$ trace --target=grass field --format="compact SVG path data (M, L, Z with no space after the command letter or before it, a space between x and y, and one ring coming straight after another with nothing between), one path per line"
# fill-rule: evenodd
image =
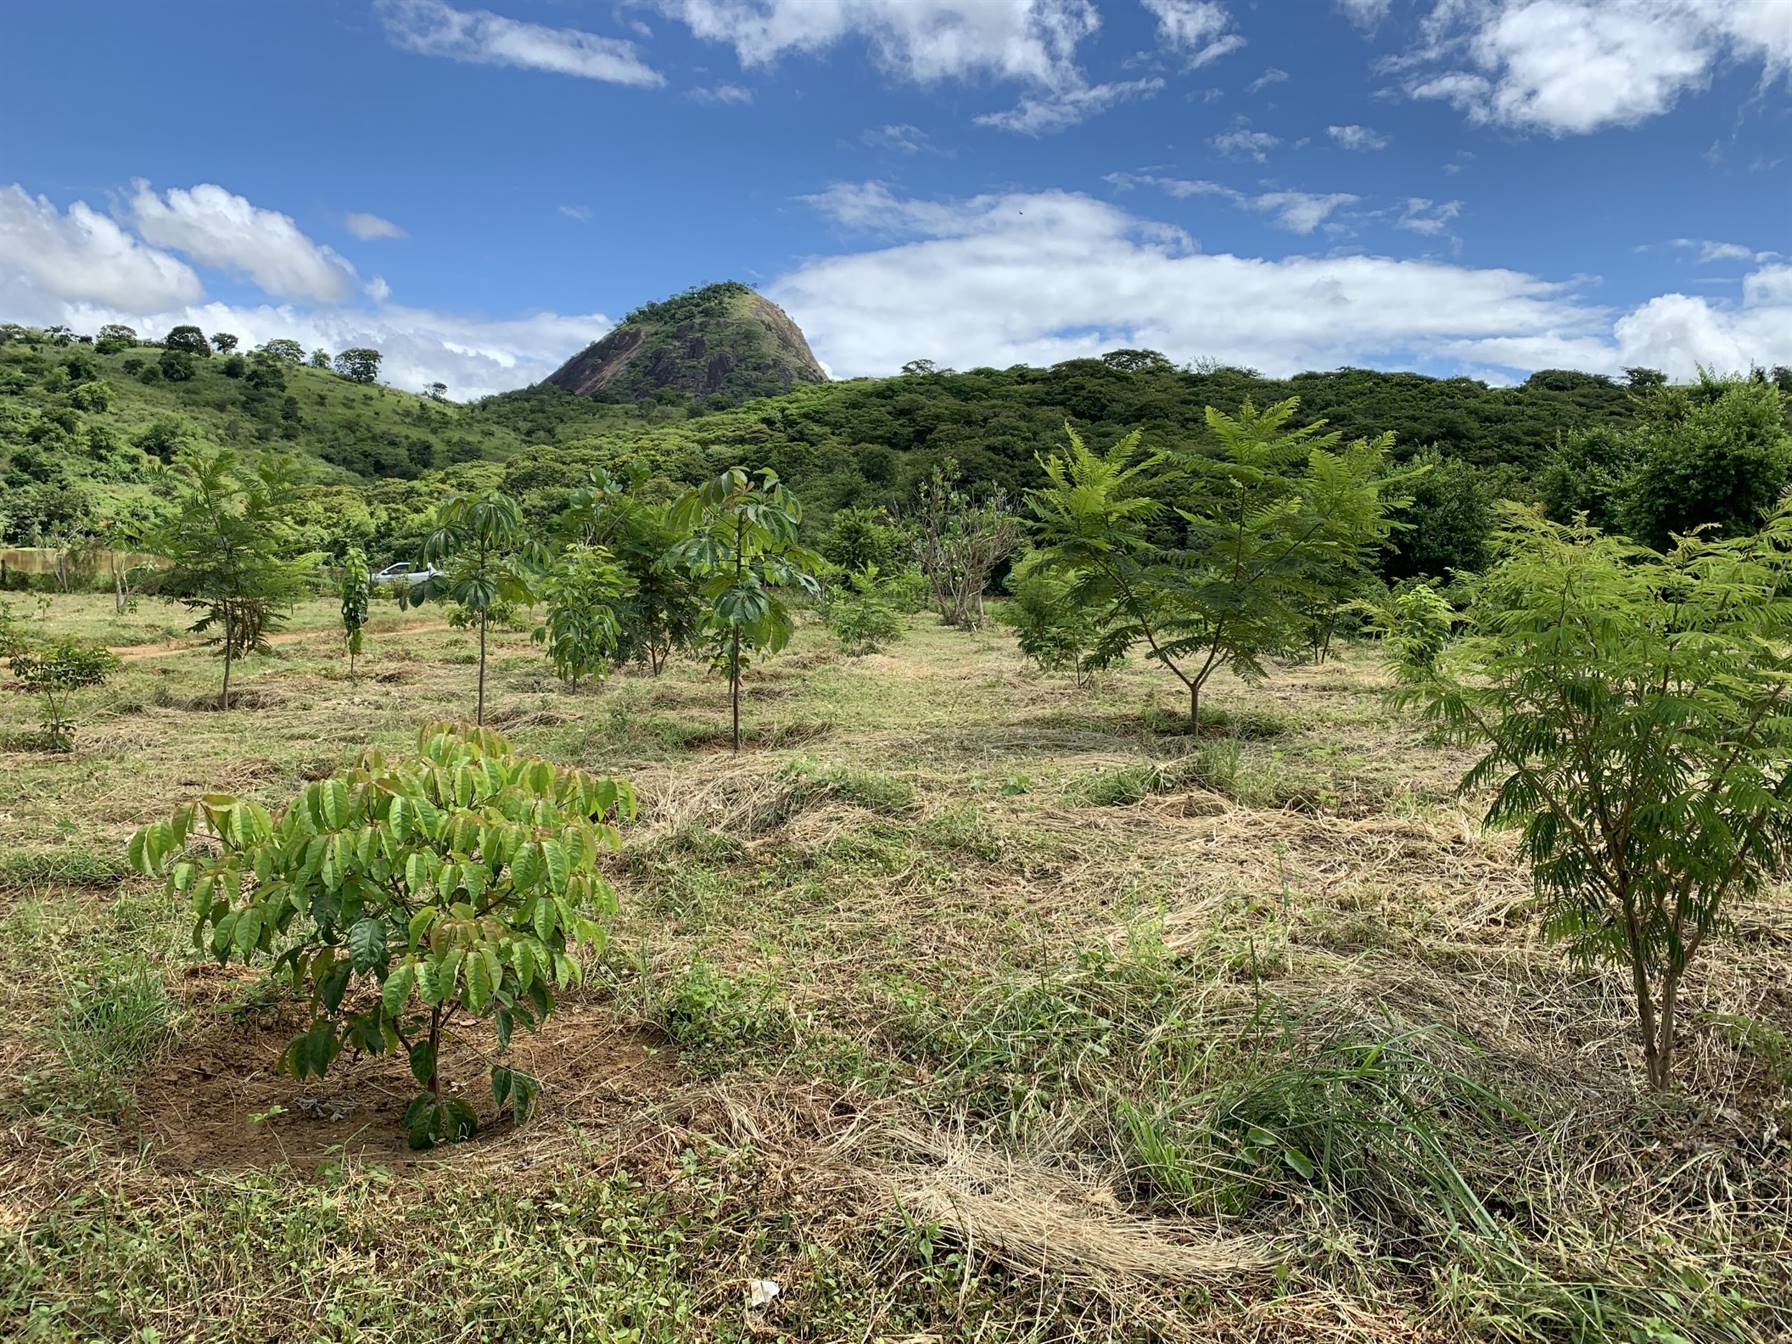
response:
M632 779L644 804L611 868L624 908L596 974L518 1054L546 1085L536 1118L421 1157L404 1149L397 1116L413 1088L400 1063L342 1058L322 1082L272 1072L297 1010L251 970L191 964L184 918L123 864L129 833L188 797L221 788L275 803L370 744L405 745L419 722L469 711L473 639L442 627L374 630L360 679L348 679L325 602L299 612L292 641L243 665L241 709L216 713L217 660L195 649L133 659L86 706L73 754L0 753L0 1338L27 1340L1426 1340L1747 1341L1790 1334L1792 915L1783 896L1746 910L1693 974L1679 1094L1643 1093L1620 975L1572 965L1539 939L1510 838L1484 834L1452 788L1465 762L1390 713L1373 649L1215 693L1209 732L1182 733L1176 684L1137 663L1085 690L1028 671L1005 635L952 632L923 617L889 654L848 660L815 625L748 678L746 751L728 754L725 686L692 662L564 694L524 633L495 641L491 720L526 750ZM152 604L114 620L108 598L58 598L35 620L120 644L167 642L179 614ZM480 1033L467 1031L450 1068L483 1110ZM35 706L0 696L0 735L23 741ZM749 1279L782 1289L752 1306Z

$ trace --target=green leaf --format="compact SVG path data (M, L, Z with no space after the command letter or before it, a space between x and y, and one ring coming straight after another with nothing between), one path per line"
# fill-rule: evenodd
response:
M364 917L349 929L347 942L354 971L366 973L385 965L388 959L387 938L387 927L383 919L375 917Z
M245 961L251 957L258 946L263 926L263 915L260 908L252 906L238 913L233 929L232 940L237 950Z
M514 1014L507 1008L499 1007L494 1014L494 1024L500 1050L508 1050L514 1030Z
M545 944L554 932L558 913L554 901L544 898L537 901L534 917L533 925L538 938Z
M346 784L340 779L332 778L323 782L320 792L321 811L325 825L333 830L340 830L347 825L349 818L349 792Z
M397 966L387 977L381 989L381 1002L387 1017L396 1017L402 1010L410 995L416 976L416 968L414 963L407 961Z
M466 1005L472 1012L479 1013L490 1000L494 987L494 983L484 957L476 953L466 958L466 976L467 982Z
M418 1041L409 1051L409 1066L413 1076L419 1084L426 1087L430 1085L435 1073L435 1053L428 1041Z

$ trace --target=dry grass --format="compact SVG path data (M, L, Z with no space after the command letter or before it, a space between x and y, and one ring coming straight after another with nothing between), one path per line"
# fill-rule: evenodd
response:
M0 1120L0 1223L18 1256L0 1275L0 1334L233 1339L344 1337L538 1337L639 1327L641 1338L1341 1340L1517 1339L1766 1340L1791 1330L1787 1083L1792 1074L1792 919L1781 896L1746 911L1691 980L1683 1094L1661 1102L1638 1091L1623 984L1540 943L1513 848L1450 794L1462 763L1387 714L1369 652L1213 696L1228 723L1198 742L1178 732L1170 687L1138 666L1082 690L1028 673L1006 640L919 623L890 654L845 660L813 629L748 682L748 751L727 754L724 689L693 664L566 695L521 635L497 640L490 716L527 749L633 779L645 806L612 867L626 906L593 984L520 1051L547 1084L539 1117L417 1161L393 1142L406 1084L383 1060L352 1061L303 1086L270 1071L293 1010L245 973L185 972L178 918L115 864L129 831L192 793L225 788L275 803L369 743L400 744L419 721L465 712L473 680L468 637L440 629L381 636L351 682L322 623L245 670L245 709L208 711L216 661L196 651L132 663L88 704L74 754L0 760ZM164 1019L117 1040L105 1066L75 1066L57 1022L145 966L168 985ZM531 1316L531 1282L579 1304L576 1322ZM452 1064L472 1092L490 1042L468 1031ZM744 1305L747 1277L784 1285L769 1307ZM29 726L30 705L8 696L0 731ZM384 1295L370 1296L365 1265L384 1265Z

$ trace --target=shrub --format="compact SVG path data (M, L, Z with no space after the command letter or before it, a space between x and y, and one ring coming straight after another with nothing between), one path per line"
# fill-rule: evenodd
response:
M1045 672L1070 670L1078 686L1084 685L1089 674L1118 662L1119 652L1100 649L1099 606L1081 598L1087 587L1077 585L1075 571L1049 567L1038 552L1032 552L1013 568L1006 583L1011 599L997 614L998 621L1015 631L1020 651Z
M74 733L73 696L81 690L103 684L119 665L119 659L105 648L64 638L35 651L17 652L11 658L11 672L23 691L43 697L41 725L48 750L65 752L73 749Z
M853 657L874 653L902 638L906 627L903 618L883 593L876 566L845 574L844 585L831 586L823 612L824 623L840 642L843 652Z
M600 680L619 651L620 631L617 608L631 587L626 575L605 548L574 544L562 552L541 583L540 593L547 605L546 622L532 633L536 642L544 644L557 675L576 691L581 675Z
M277 814L228 795L210 794L134 835L128 857L138 871L166 875L167 892L192 904L195 945L222 962L266 958L310 1004L313 1021L282 1053L278 1066L298 1078L323 1075L343 1048L375 1055L402 1049L422 1090L405 1112L409 1142L419 1148L472 1134L478 1119L467 1101L447 1095L439 1067L443 1034L460 1014L490 1022L501 1052L518 1024L534 1029L553 1012L556 992L583 978L576 947L601 947L616 894L595 866L600 850L620 843L611 819L632 816L635 797L626 783L516 755L503 737L483 728L438 722L420 729L415 754L394 758L370 749L353 768L309 785ZM540 1089L537 1081L500 1063L490 1073L494 1100L523 1120Z

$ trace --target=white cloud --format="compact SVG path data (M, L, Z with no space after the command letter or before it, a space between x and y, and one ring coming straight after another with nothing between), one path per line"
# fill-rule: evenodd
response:
M32 196L19 185L0 186L0 310L10 320L57 322L64 303L93 303L152 308L197 301L203 291L199 276L180 259L147 245L79 200L62 212L44 196Z
M1123 190L1138 186L1154 188L1179 199L1207 196L1223 199L1237 207L1271 215L1276 226L1305 236L1323 225L1334 212L1358 202L1360 198L1349 193L1320 193L1280 190L1253 195L1213 181L1169 178L1147 174L1109 174L1105 180Z
M1401 214L1394 220L1396 227L1427 236L1441 235L1460 214L1464 203L1457 200L1439 202L1420 197L1409 197L1405 202Z
M859 139L868 147L909 155L933 152L938 152L927 134L919 128L909 124L892 124L865 131Z
M1100 17L1090 0L656 0L662 11L685 24L698 38L731 45L743 66L764 66L789 53L816 54L852 38L867 42L879 64L894 75L919 84L987 77L1058 87L1072 80L1078 44L1097 30Z
M495 319L389 304L372 311L345 308L315 309L291 305L235 305L215 302L158 310L102 305L64 305L57 314L40 319L61 321L78 331L92 332L105 322L123 322L156 337L177 325L192 323L208 331L223 329L238 334L246 348L279 336L298 340L307 350L320 347L333 351L365 346L382 351L382 380L402 389L419 390L436 380L447 384L453 398L468 399L537 383L579 349L601 336L615 324L602 314L572 315L542 312L509 319Z
M1291 77L1287 71L1274 67L1266 68L1261 76L1251 82L1247 87L1247 92L1254 94L1266 88L1286 81Z
M1359 28L1365 31L1373 30L1387 15L1391 7L1391 0L1334 0L1337 9Z
M149 243L179 251L204 264L244 274L266 293L278 298L302 298L325 302L339 302L353 292L356 277L353 267L336 252L307 238L289 215L261 208L215 184L201 184L188 189L172 188L161 196L141 178L134 183L128 207L139 234Z
M1239 116L1230 129L1213 136L1209 143L1222 153L1232 157L1247 158L1260 162L1265 161L1268 151L1281 143L1280 138L1270 133L1252 130L1247 119Z
M803 327L823 359L843 376L890 373L919 354L961 367L1054 362L1126 345L1154 347L1182 360L1205 352L1277 373L1349 363L1408 364L1447 341L1470 351L1483 342L1518 335L1564 347L1575 338L1598 345L1602 313L1583 304L1570 288L1518 272L1365 256L1264 260L1228 255L1190 254L1161 225L1081 195L1053 191L945 202L898 199L875 184L835 190L817 203L852 206L835 218L899 219L915 236L874 250L813 260L776 282L771 293Z
M979 115L974 119L977 124L1029 135L1038 135L1059 131L1078 124L1120 102L1153 95L1163 88L1163 80L1155 78L1104 84L1073 86L1059 91L1023 97L1015 108L1002 112Z
M330 303L237 305L204 301L201 280L190 266L79 201L63 210L15 185L0 187L0 313L8 320L64 325L89 334L108 322L123 322L155 337L182 323L235 332L247 347L278 336L297 339L307 348L377 347L384 355L383 376L396 386L418 389L433 381L447 382L455 396L476 396L533 384L614 324L602 314L564 315L545 311L512 319L493 319L390 304L390 288L380 276L370 279L362 290L374 309ZM134 215L140 203L151 225L217 257L215 264L258 270L265 288L320 289L317 268L332 268L326 249L306 254L309 245L284 216L256 209L216 187L169 193L164 200L140 185L131 201ZM277 255L247 250L244 239L283 246ZM339 271L351 282L336 297L354 298L353 272Z
M1715 73L1726 64L1759 65L1764 80L1783 77L1792 66L1792 7L1783 0L1439 0L1423 26L1425 42L1395 65L1456 67L1411 78L1406 87L1411 96L1447 100L1473 120L1559 135L1589 133L1612 125L1634 125L1668 111L1685 93L1706 87Z
M1781 254L1770 250L1757 250L1748 246L1731 242L1682 238L1671 239L1670 246L1680 250L1697 252L1696 260L1701 264L1716 262L1740 262L1763 263L1776 259Z
M714 105L746 105L752 102L754 96L752 90L742 85L726 83L713 86L694 88L689 91L687 95L692 101Z
M384 239L401 239L408 236L405 230L397 224L371 213L355 212L346 216L345 223L350 233L358 239L366 241Z
M1280 227L1299 234L1309 234L1325 222L1334 211L1358 202L1359 197L1346 193L1313 193L1294 191L1278 191L1257 195L1251 199L1252 208L1271 213Z
M1077 193L1047 192L936 201L897 197L879 183L838 186L811 200L842 224L869 226L900 238L868 250L811 260L770 286L772 294L804 328L820 357L841 376L888 374L918 355L963 367L1047 364L1125 346L1155 347L1179 361L1207 354L1277 374L1346 364L1409 368L1417 359L1451 359L1476 377L1561 366L1615 374L1628 365L1645 364L1688 378L1699 363L1725 370L1792 362L1792 265L1765 265L1746 278L1740 304L1727 307L1679 294L1661 295L1620 314L1590 302L1577 286L1512 270L1363 255L1265 259L1191 252L1181 232ZM1182 194L1227 196L1221 184L1189 182Z
M377 8L392 43L415 53L470 63L538 70L650 89L664 84L664 77L645 63L634 43L570 28L556 28L512 19L484 10L460 10L438 0L378 0Z
M591 207L579 204L563 204L557 207L559 214L581 223L589 222L594 216L594 212Z
M1347 150L1374 151L1385 149L1390 143L1390 137L1360 125L1348 124L1344 125L1331 125L1327 127L1327 134L1336 143Z
M1246 39L1232 30L1232 17L1224 5L1215 0L1141 0L1143 7L1156 19L1159 38L1164 45L1189 56L1191 66L1198 67L1244 46Z

